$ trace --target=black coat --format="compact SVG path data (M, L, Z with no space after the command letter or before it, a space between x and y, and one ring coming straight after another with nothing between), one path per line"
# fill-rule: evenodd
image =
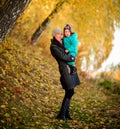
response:
M55 58L58 63L59 67L59 71L61 76L60 79L60 81L62 85L63 89L71 89L75 87L75 86L80 84L80 79L79 81L78 75L77 73L71 74L69 72L67 62L74 61L75 59L75 58L71 56L66 54L65 51L65 50L62 44L60 44L54 37L51 41L51 45L50 48L52 56Z

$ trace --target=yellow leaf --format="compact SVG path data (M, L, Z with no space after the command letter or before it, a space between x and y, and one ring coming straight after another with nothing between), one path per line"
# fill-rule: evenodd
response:
M6 108L6 105L1 105L1 108Z
M6 117L10 117L11 116L7 113L6 112L4 116Z
M89 129L89 127L87 126L85 126L84 129Z

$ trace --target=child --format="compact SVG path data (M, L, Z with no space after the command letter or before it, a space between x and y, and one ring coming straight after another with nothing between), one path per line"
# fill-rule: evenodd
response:
M77 34L72 32L71 26L67 24L64 28L63 32L64 30L63 35L64 33L63 41L66 54L67 53L69 54L67 55L71 55L75 57L76 57L78 50L77 45L78 47L78 39ZM75 62L68 62L68 66L69 65L71 70L71 74L76 72L77 69L75 67Z

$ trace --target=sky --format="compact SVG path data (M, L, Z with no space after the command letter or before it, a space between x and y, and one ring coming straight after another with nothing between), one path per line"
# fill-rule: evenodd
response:
M110 70L109 67L110 66L112 65L115 66L119 64L120 64L120 28L116 27L115 26L114 38L112 42L113 45L112 50L110 53L110 54L107 59L103 62L102 67L97 71L109 71Z

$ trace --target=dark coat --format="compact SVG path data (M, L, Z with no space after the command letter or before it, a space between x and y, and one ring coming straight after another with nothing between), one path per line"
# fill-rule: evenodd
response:
M51 41L51 45L50 48L52 56L55 58L58 63L59 67L59 71L61 76L60 79L60 81L62 85L63 89L71 89L75 87L75 86L80 84L80 79L79 81L78 75L77 73L71 74L69 72L67 62L74 61L75 59L75 58L71 56L66 54L65 51L65 50L62 44L60 44L54 37Z

